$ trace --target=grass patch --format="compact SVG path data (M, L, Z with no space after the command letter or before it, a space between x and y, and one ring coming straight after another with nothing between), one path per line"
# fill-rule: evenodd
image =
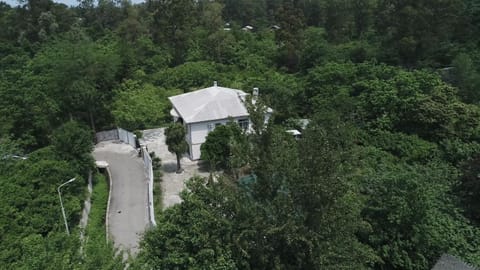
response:
M105 219L108 200L109 189L105 175L95 174L93 181L93 190L91 200L91 208L88 223L85 231L84 254L85 259L84 263L93 268L90 269L95 269L95 266L102 265L106 269L123 269L124 266L121 255L116 256L116 250L114 249L112 241L106 242L106 234Z
M154 212L156 221L158 221L158 217L161 215L163 208L163 200L161 184L163 175L161 169L161 159L155 155L155 152L151 152L150 155L152 159L152 164L154 180L153 183L153 196Z

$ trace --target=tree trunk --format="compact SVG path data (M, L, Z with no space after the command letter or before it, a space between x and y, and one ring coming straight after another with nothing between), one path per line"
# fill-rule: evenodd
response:
M95 127L93 114L91 110L89 110L89 115L91 127L94 133L96 132Z
M177 163L177 169L176 173L178 174L182 172L182 170L180 160L181 154L176 153Z

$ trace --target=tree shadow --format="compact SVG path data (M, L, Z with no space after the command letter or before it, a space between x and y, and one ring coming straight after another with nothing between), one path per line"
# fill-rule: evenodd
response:
M163 171L167 173L175 173L177 169L177 163L175 162L167 162L169 163L164 163L162 167Z
M207 161L199 160L197 164L198 168L198 171L201 172L206 173L210 172L210 166L208 162Z

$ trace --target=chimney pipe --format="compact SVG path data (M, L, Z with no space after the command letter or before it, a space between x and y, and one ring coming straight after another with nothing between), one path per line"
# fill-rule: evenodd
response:
M214 87L217 87L217 81L214 81Z

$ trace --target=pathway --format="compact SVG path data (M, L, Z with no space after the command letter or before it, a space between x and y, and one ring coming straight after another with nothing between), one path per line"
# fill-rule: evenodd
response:
M138 247L141 236L149 225L148 206L147 180L142 159L138 157L135 149L130 145L114 141L106 141L96 145L93 155L97 161L102 160L108 162L112 180L111 198L108 216L109 222L109 232L114 242L114 246L133 255L137 254L139 249Z

